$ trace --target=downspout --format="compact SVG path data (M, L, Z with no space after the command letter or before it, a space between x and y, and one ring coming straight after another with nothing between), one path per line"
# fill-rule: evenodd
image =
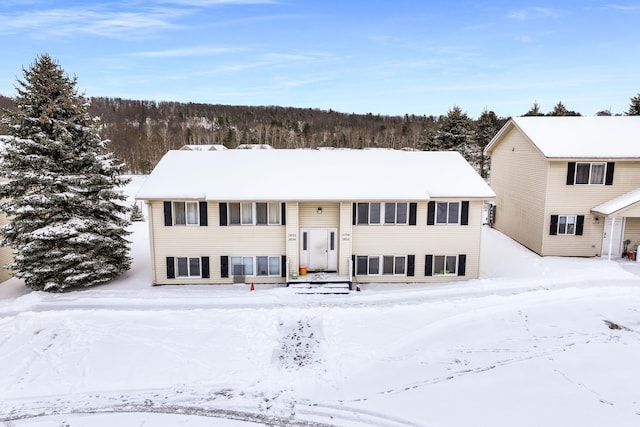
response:
M612 218L610 230L609 243L608 260L611 260L611 256L613 239L613 235L615 220L617 218L613 217Z

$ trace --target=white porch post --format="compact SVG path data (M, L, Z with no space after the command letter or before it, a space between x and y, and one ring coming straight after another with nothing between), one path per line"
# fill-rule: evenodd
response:
M289 259L290 258L286 257L286 276L285 278L287 286L290 280L290 264Z
M616 218L614 217L612 217L611 225L610 230L609 241L608 260L611 260L611 254L612 250L613 238L614 226Z

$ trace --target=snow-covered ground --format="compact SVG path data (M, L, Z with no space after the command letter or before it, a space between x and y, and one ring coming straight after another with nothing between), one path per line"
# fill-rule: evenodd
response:
M117 281L99 287L60 294L30 292L15 278L0 285L0 426L215 426L280 425L305 426L640 426L640 263L624 260L540 258L489 227L483 231L482 279L462 283L434 285L362 285L362 291L344 295L299 295L292 289L258 284L252 293L247 285L150 287L147 222L132 224L133 269ZM144 177L136 177L127 191L134 194Z

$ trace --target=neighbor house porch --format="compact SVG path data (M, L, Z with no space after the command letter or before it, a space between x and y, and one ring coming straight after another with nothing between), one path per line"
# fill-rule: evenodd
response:
M631 252L637 255L637 250L640 245L640 188L624 194L592 208L592 213L603 215L605 219L603 227L602 254L610 259L617 256L625 257Z

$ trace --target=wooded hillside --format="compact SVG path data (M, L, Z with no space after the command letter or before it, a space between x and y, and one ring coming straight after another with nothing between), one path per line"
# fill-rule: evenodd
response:
M490 129L475 129L485 115L476 121L471 120L456 106L445 116L392 116L349 114L323 110L273 106L258 107L130 100L115 98L91 98L90 113L102 119L102 136L111 140L111 150L124 162L131 173L148 173L168 150L179 148L186 144L221 144L233 149L241 144L268 144L276 148L310 148L321 147L360 148L364 147L431 149L457 149L480 171L484 169L480 151L505 120L488 111ZM0 95L0 108L13 108L11 99ZM450 129L443 128L448 122Z

